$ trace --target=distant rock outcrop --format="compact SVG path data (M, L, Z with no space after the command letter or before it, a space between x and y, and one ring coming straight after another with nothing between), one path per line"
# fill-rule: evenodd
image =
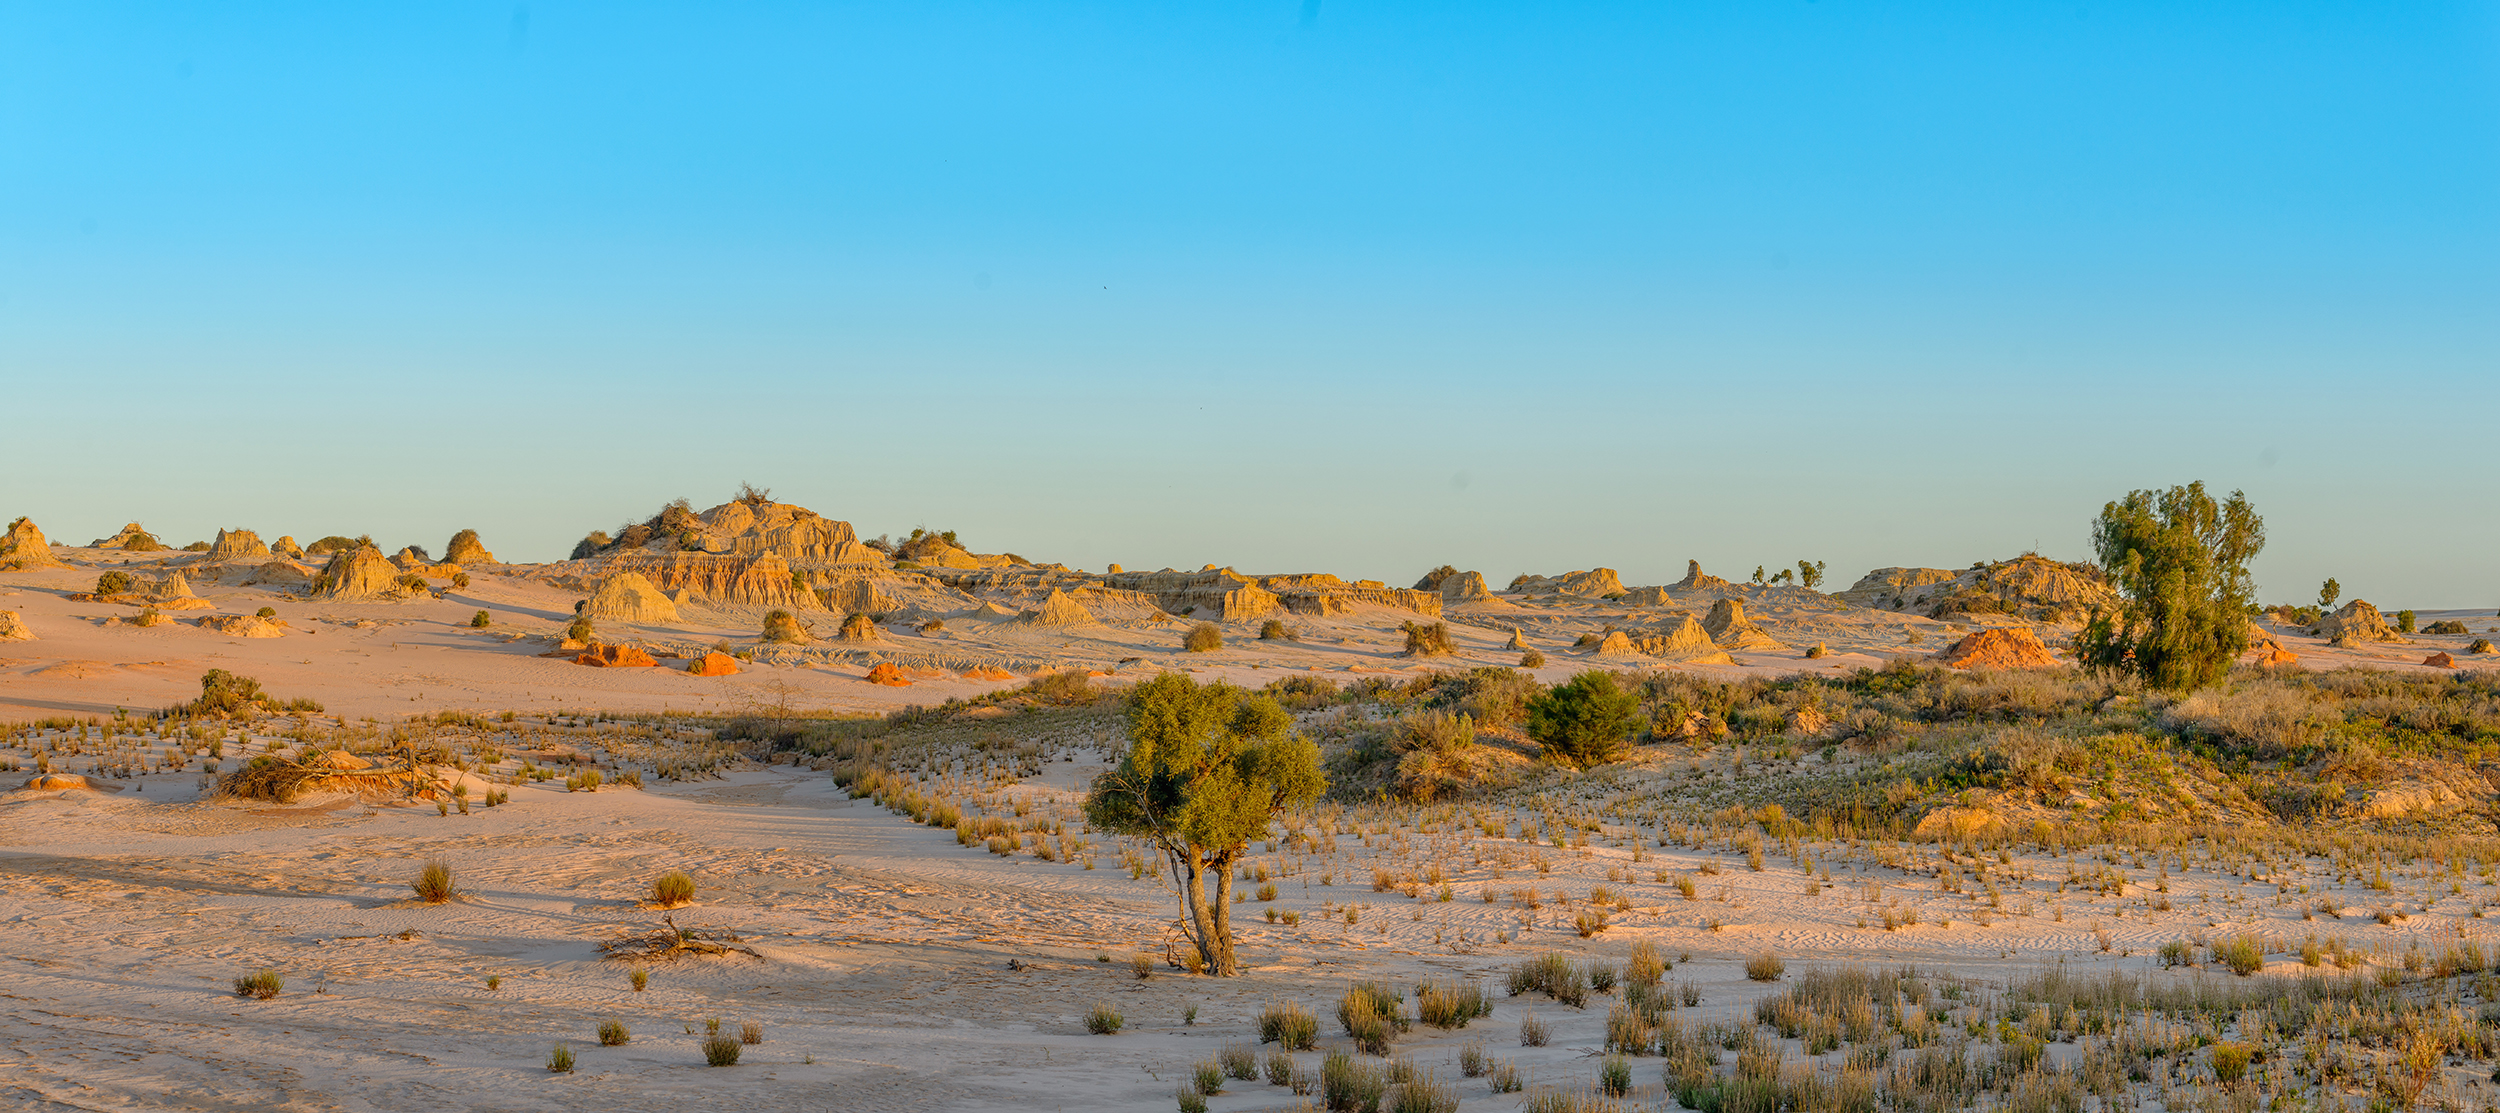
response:
M2077 624L2086 621L2093 610L2114 608L2118 595L2100 570L2090 564L2057 562L2033 553L2010 560L1984 563L1959 572L1922 568L1875 569L1835 598L1858 605L1942 618L2005 616L2042 623Z
M1721 648L1732 650L1775 649L1783 645L1746 618L1742 601L1723 597L1715 603L1701 626Z
M1689 591L1719 589L1727 589L1733 586L1728 580L1704 573L1698 561L1688 559L1688 571L1686 576L1672 587L1676 591Z
M465 565L495 563L494 555L484 547L475 529L463 529L454 535L446 547L444 562Z
M67 566L50 552L49 545L42 533L29 518L21 517L13 522L4 536L0 536L0 572L28 571Z
M195 621L202 628L230 636L249 638L273 638L285 636L286 628L284 623L251 615L208 615Z
M647 578L629 570L610 577L598 586L580 612L595 621L614 621L638 624L672 624L681 620L672 600Z
M882 614L902 609L903 604L879 586L876 581L863 577L844 580L822 591L827 609L837 613L854 614Z
M1481 573L1474 571L1456 573L1443 577L1436 588L1445 606L1481 601L1490 598L1491 594Z
M96 540L90 544L89 548L112 549L136 552L149 552L162 551L167 548L156 536L144 530L139 523L133 522L127 524L112 537Z
M1871 570L1849 588L1836 593L1835 598L1858 606L1907 611L1911 606L1924 606L1928 593L1919 589L1953 581L1957 574L1952 570L1930 568L1889 567Z
M1027 625L1041 627L1064 628L1098 625L1099 620L1081 604L1062 591L1054 589L1038 609L1020 614L1019 621Z
M1623 594L1626 590L1615 569L1601 567L1586 571L1577 571L1566 574L1557 581L1557 587L1560 592L1567 595L1597 597Z
M880 637L880 631L874 620L864 613L856 613L846 616L839 629L838 636L840 640L862 642L876 640Z
M2402 643L2406 640L2387 624L2380 610L2365 600L2355 599L2326 617L2311 631L2311 635L2328 639L2330 644L2341 647L2367 643Z
M272 546L273 554L302 560L305 554L301 547L297 544L292 536L282 536Z
M398 569L374 547L360 546L333 552L324 568L312 581L312 596L346 600L387 598L393 596Z
M34 640L35 636L17 611L9 610L0 610L0 641L13 641Z
M1594 650L1597 656L1625 655L1633 655L1637 652L1630 637L1622 630L1613 630L1606 633L1599 641Z
M1167 613L1227 622L1248 622L1267 618L1286 606L1285 600L1253 579L1226 569L1206 569L1196 572L1126 572L1106 576L1106 585L1115 589L1143 592L1155 598L1159 607ZM1417 592L1432 598L1437 611L1439 595Z
M1940 662L1951 667L1969 669L2018 669L2055 667L2058 663L2053 653L2026 627L1984 629L1973 632L1937 656Z
M1664 627L1648 633L1636 640L1635 645L1643 653L1659 659L1688 663L1733 663L1733 659L1714 641L1703 625L1688 614L1679 614L1670 619Z
M1650 586L1632 589L1625 595L1621 602L1628 606L1666 606L1676 602L1665 587Z
M252 566L243 583L255 585L297 586L312 583L317 573L314 568L285 557L278 557Z
M221 529L205 558L206 562L223 562L267 557L272 555L270 548L250 529Z
M608 575L637 572L666 592L689 591L692 597L712 604L812 611L824 610L818 596L793 571L788 561L776 554L745 556L691 552L660 553L636 551L615 558L605 567Z

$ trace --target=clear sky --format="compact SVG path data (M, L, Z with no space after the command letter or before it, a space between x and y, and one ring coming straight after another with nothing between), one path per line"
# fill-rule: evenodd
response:
M2247 491L2270 525L2261 594L2307 600L2325 575L2382 605L2500 607L2500 465L2500 4L1659 2L1549 5L1275 0L1238 4L0 4L0 511L81 543L136 517L178 544L228 526L430 545L472 526L506 559L545 559L681 494L709 507L746 479L874 533L953 527L971 547L1094 568L1219 565L1407 580L1444 561L1507 578L1611 565L1633 584L1822 558L1841 585L1876 565L1961 566L2030 549L2080 560L2098 506L2130 488L2202 480Z

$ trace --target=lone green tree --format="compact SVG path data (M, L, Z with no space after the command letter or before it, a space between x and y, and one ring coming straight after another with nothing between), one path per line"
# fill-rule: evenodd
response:
M2246 565L2264 546L2263 522L2240 491L2218 504L2200 481L2165 491L2139 490L2105 506L2092 528L2096 557L2120 590L2121 600L2114 613L2096 609L2076 645L2085 664L2136 672L2157 688L2184 691L2219 682L2248 645L2247 612L2254 586Z
M1238 972L1229 925L1233 865L1282 810L1315 801L1327 787L1315 744L1292 729L1292 717L1271 698L1220 682L1201 686L1183 674L1166 673L1137 687L1125 714L1130 747L1117 768L1096 777L1084 806L1094 827L1150 841L1160 853L1178 888L1183 929L1210 974L1233 977ZM1204 881L1211 871L1217 884L1211 900Z
M2340 585L2335 578L2330 577L2323 584L2319 593L2320 610L2331 611L2340 597Z
M1800 560L1797 565L1799 579L1807 589L1818 589L1825 577L1825 562Z
M1639 696L1620 688L1608 673L1592 670L1580 673L1569 681L1530 698L1525 705L1526 733L1541 745L1544 755L1557 763L1582 768L1613 761L1639 719Z

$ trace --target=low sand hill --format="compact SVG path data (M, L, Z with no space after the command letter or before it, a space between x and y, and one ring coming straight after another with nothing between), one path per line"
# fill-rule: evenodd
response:
M0 641L30 641L35 639L35 635L25 622L19 612L12 610L0 610Z
M135 552L151 552L164 551L167 547L154 535L147 532L138 522L130 522L111 537L99 539L89 544L89 548L121 550Z
M1088 609L1062 591L1053 590L1038 609L1019 615L1018 620L1027 625L1051 628L1070 628L1096 625L1100 622Z
M2404 643L2405 639L2387 623L2379 609L2367 601L2355 599L2324 618L2311 632L2312 636L2326 638L2332 645L2347 646L2363 643Z
M463 565L488 564L496 562L493 554L484 547L475 529L463 529L454 535L447 545L444 557L444 562Z
M40 530L29 518L21 517L13 522L4 536L0 536L0 572L29 571L68 567L49 551L49 544Z
M628 571L610 577L590 596L581 612L595 622L610 621L649 625L675 624L680 620L679 612L669 597L642 575Z
M2059 663L2054 654L2028 628L2010 627L1975 631L1938 655L1938 661L1951 667L1967 669L2015 669L2056 667Z
M1492 598L1482 574L1473 570L1447 576L1436 586L1445 606L1482 601Z
M2032 553L2010 560L1984 563L1960 572L1920 568L1889 568L1872 571L1836 598L1862 606L1922 614L1939 619L2002 618L2073 626L2087 620L2094 608L2114 608L2118 597L2103 572L2089 564L2056 562Z
M212 546L204 558L204 563L218 563L270 557L273 553L254 531L243 529L220 529Z

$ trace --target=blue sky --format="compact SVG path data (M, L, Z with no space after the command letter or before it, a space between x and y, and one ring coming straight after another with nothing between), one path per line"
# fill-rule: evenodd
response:
M874 533L954 527L974 546L1094 568L1225 565L1407 580L1444 561L1506 579L1607 564L1635 583L1823 558L1841 583L1882 564L1959 566L2028 549L2082 559L2093 513L2128 489L2196 480L2249 491L2273 538L2256 568L2267 599L2307 599L2325 576L2388 606L2500 606L2489 423L2500 398L2500 5L1743 3L1502 6L1293 1L1226 5L0 5L0 510L81 542L136 517L180 543L229 526L429 544L472 526L505 558L543 559L680 494L708 507L747 479Z

